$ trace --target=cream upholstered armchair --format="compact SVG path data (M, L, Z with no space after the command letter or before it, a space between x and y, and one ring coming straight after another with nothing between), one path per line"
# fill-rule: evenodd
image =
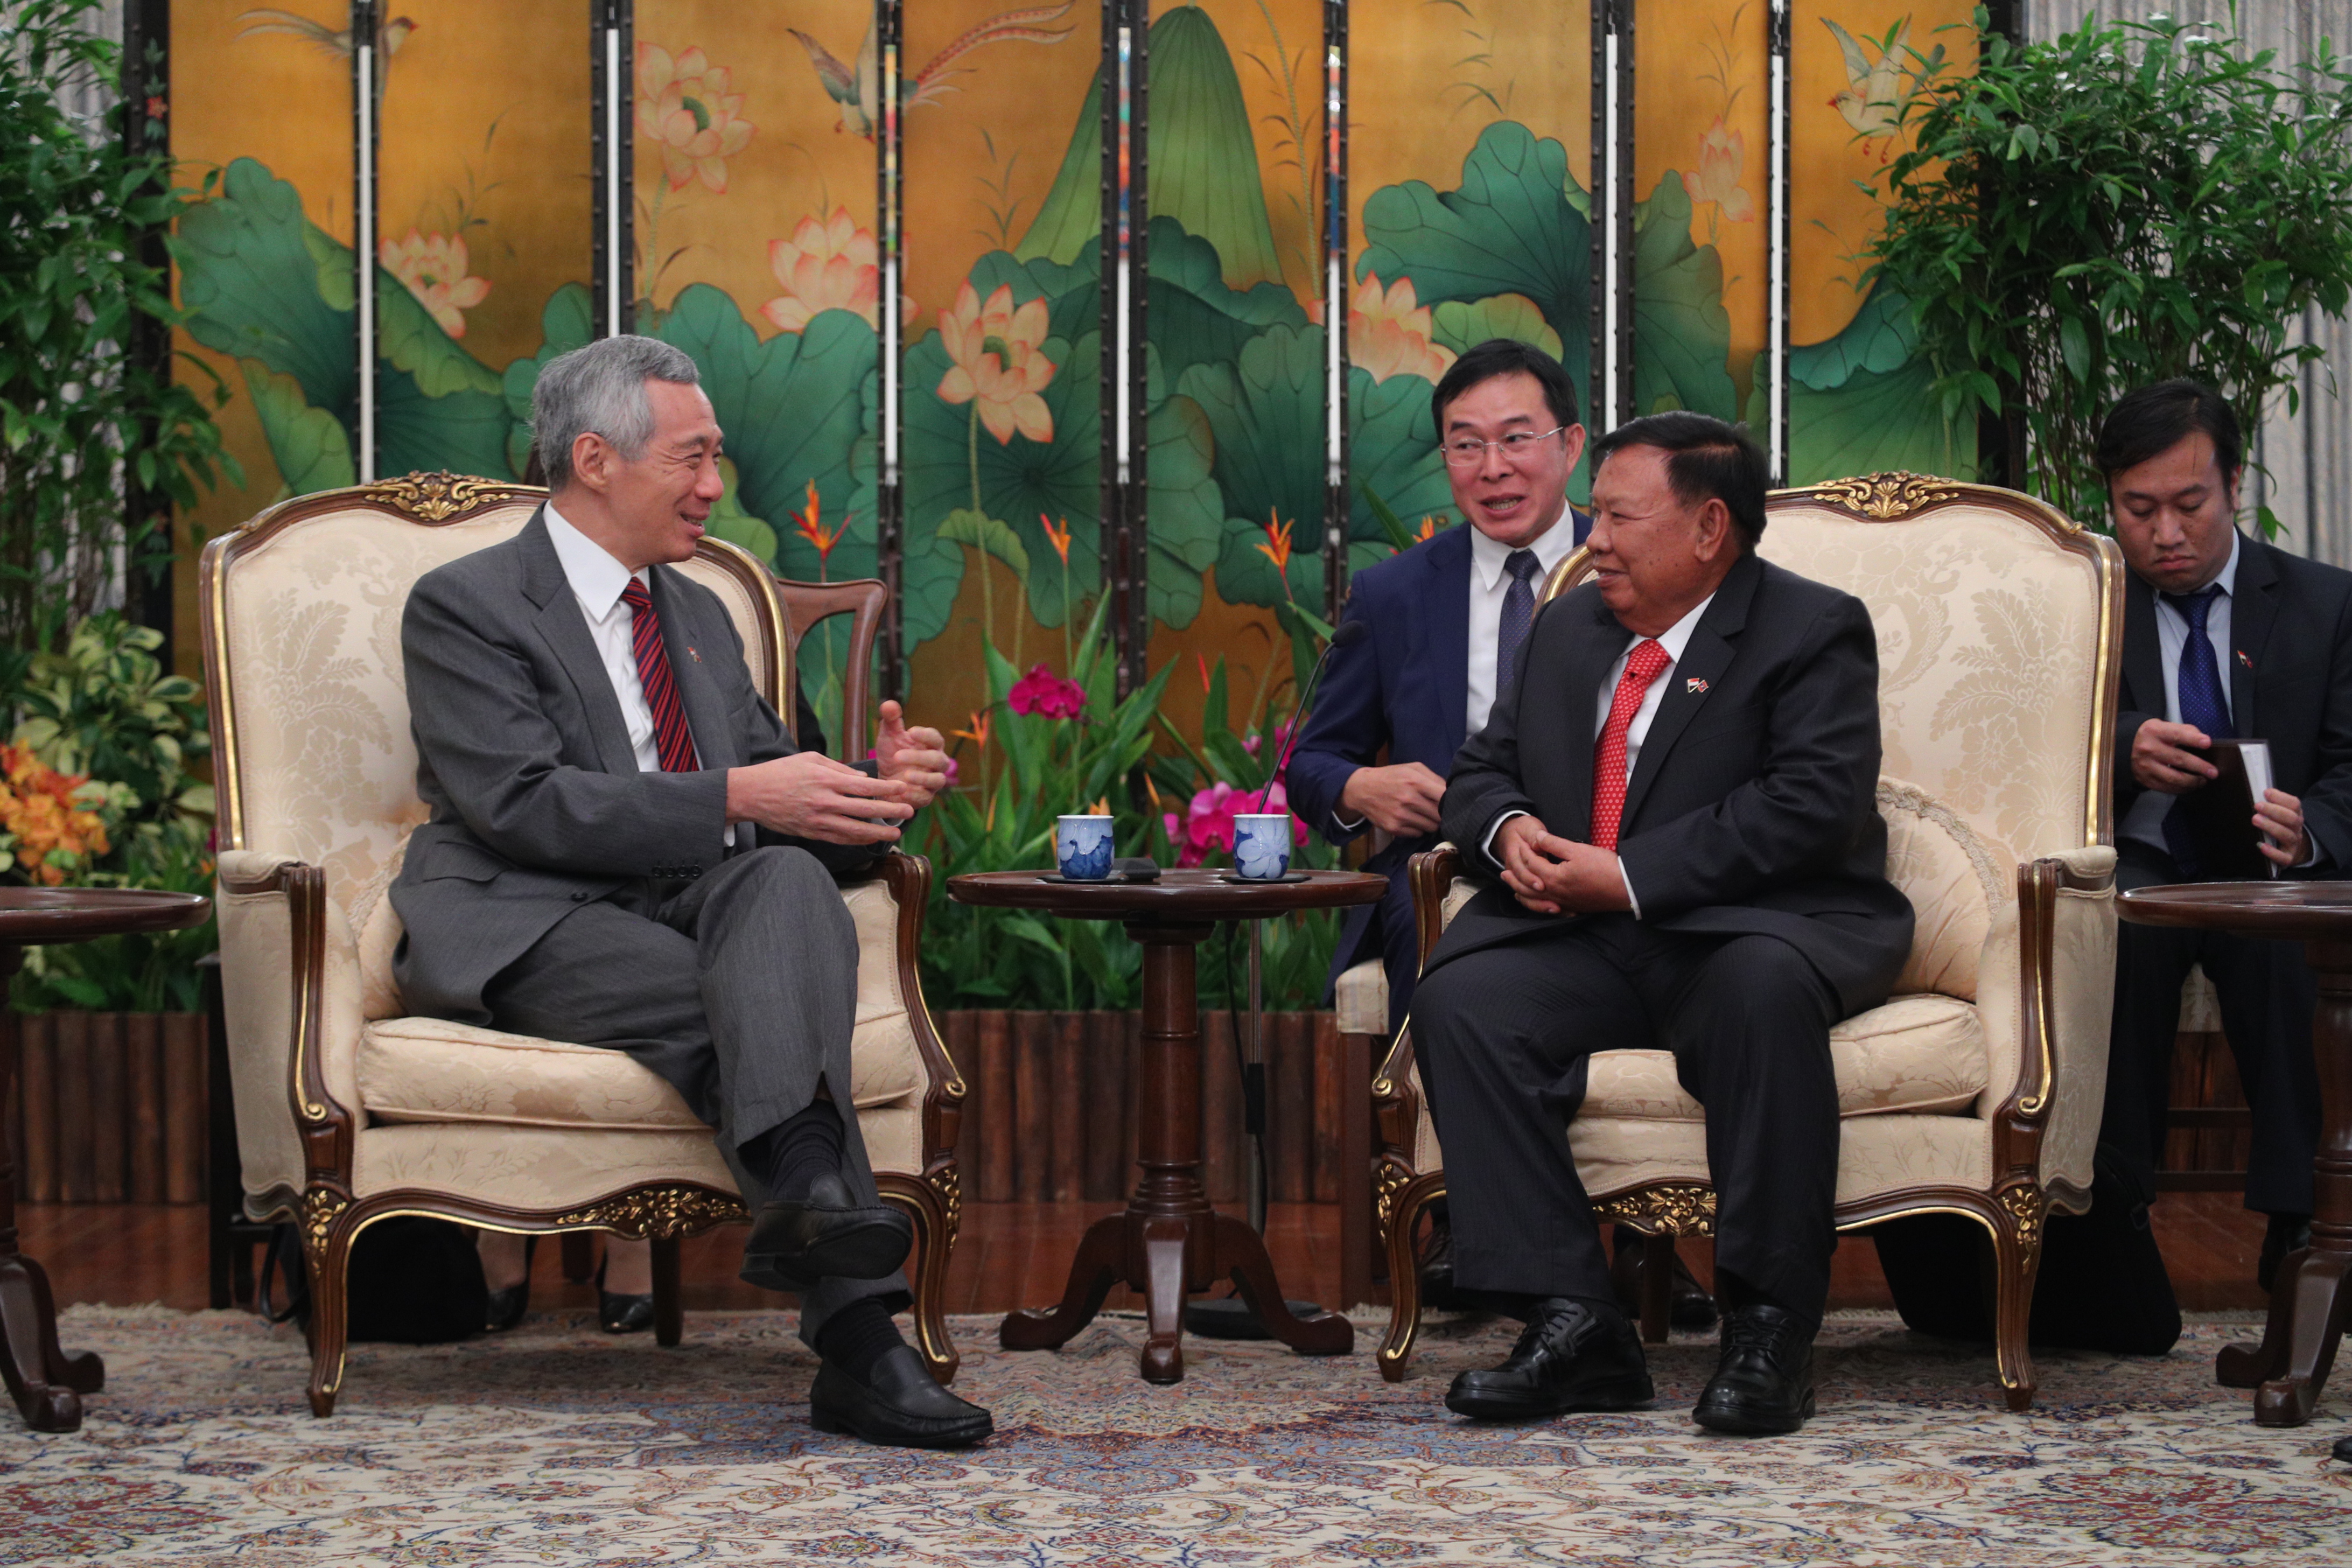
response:
M428 569L518 533L544 491L443 474L416 476L288 500L205 547L199 585L220 811L218 910L232 1083L247 1214L297 1222L312 1279L310 1405L330 1415L342 1377L349 1248L368 1224L394 1214L427 1214L518 1234L600 1230L654 1239L657 1340L677 1343L679 1238L747 1215L712 1135L667 1082L624 1054L404 1015L391 970L400 922L384 893L423 811L402 680L400 622L409 586ZM862 943L852 1098L884 1198L911 1214L917 1237L910 1266L920 1351L944 1381L959 1360L945 1333L942 1287L961 1212L954 1145L963 1087L925 1011L915 949L930 870L921 858L895 853L844 891ZM682 570L720 595L738 626L757 683L792 722L792 640L774 580L748 552L708 538Z
M2116 942L2109 771L2120 642L2122 577L2116 549L2032 499L2005 490L1906 475L1878 475L1772 495L1760 553L1781 565L1855 594L1870 606L1878 639L1885 772L1876 799L1889 827L1889 875L1917 911L1916 945L1887 1004L1840 1024L1831 1037L1843 1119L1836 1223L1849 1230L1906 1214L1957 1211L1988 1226L1996 1254L1998 1372L2011 1408L2024 1409L2036 1388L2025 1333L2045 1215L2085 1208L2103 1094ZM1713 1215L1700 1106L1680 1088L1669 1052L1603 1048L1591 1059L1588 1093L1570 1129L1570 1144L1598 1215L1661 1237L1708 1234ZM1378 1205L1394 1293L1391 1323L1378 1357L1385 1377L1402 1377L1421 1316L1412 1240L1422 1212L1445 1190L1442 1152L1419 1085L1408 1026L1372 1084L1380 1129ZM1456 877L1458 856L1446 845L1414 860L1423 956L1475 886ZM1586 563L1580 550L1547 584L1547 600L1580 580ZM1645 1334L1664 1337L1664 1290L1645 1309Z

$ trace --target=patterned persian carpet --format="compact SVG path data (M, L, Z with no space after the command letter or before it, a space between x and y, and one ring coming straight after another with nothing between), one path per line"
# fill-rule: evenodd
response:
M1134 1376L1138 1323L1105 1319L1056 1355L995 1352L992 1321L959 1320L963 1391L993 1408L999 1435L981 1451L944 1456L882 1450L812 1433L804 1405L814 1365L781 1313L692 1315L680 1350L605 1338L581 1318L536 1317L510 1334L444 1348L356 1347L335 1418L307 1415L301 1341L244 1315L81 1308L66 1315L67 1343L104 1352L110 1377L79 1435L40 1438L0 1419L0 1563L372 1564L899 1563L959 1565L1508 1563L1570 1565L1902 1564L1902 1568L2352 1563L2352 1469L2326 1458L2352 1390L2333 1391L2318 1422L2294 1432L2255 1428L2245 1395L2212 1384L2213 1349L2248 1326L2203 1324L2160 1363L2049 1353L2036 1409L2011 1416L1990 1384L1990 1359L1908 1335L1889 1317L1841 1315L1822 1338L1822 1415L1797 1437L1748 1442L1706 1436L1686 1419L1713 1353L1696 1340L1654 1352L1656 1410L1499 1429L1456 1421L1438 1403L1448 1377L1507 1348L1500 1326L1457 1326L1427 1341L1407 1384L1383 1384L1367 1353L1317 1362L1269 1348L1189 1342L1187 1380L1158 1389Z

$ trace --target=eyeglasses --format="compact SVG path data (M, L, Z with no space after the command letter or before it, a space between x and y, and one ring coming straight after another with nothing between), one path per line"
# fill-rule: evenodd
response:
M1499 448L1507 461L1516 465L1530 458L1540 443L1561 433L1567 426L1563 426L1543 433L1514 432L1492 442L1466 437L1449 439L1441 447L1446 466L1456 469L1471 468L1482 466L1488 447Z

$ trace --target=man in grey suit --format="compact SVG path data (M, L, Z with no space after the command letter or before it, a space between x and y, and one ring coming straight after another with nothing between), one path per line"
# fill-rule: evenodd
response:
M718 598L668 565L690 557L722 488L719 428L689 358L656 339L604 339L551 362L534 390L534 438L552 494L518 536L428 573L414 587L403 620L404 662L427 822L415 832L392 898L407 931L395 963L407 1005L417 1013L625 1051L667 1079L710 1125L755 1216L742 1277L802 1295L801 1334L823 1359L811 1395L814 1424L885 1443L945 1447L986 1437L991 1417L940 1386L889 1320L909 1300L900 1268L912 1237L907 1217L881 1203L850 1106L856 937L832 876L886 854L903 823L944 784L945 755L936 731L907 728L896 703L885 704L871 772L798 749L750 680L736 632Z

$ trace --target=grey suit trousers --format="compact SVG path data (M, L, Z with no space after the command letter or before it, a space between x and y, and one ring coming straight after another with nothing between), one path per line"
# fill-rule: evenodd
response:
M831 874L806 850L772 846L734 855L691 881L635 881L603 899L586 899L493 980L483 995L496 1028L624 1050L677 1087L693 1110L719 1131L719 1145L753 1211L767 1199L763 1173L746 1170L738 1150L810 1104L822 1082L845 1121L843 1179L859 1203L880 1202L852 1103L851 1039L856 1010L858 955L856 930ZM802 1300L800 1335L811 1344L832 1312L862 1297L886 1297L885 1308L898 1311L911 1300L902 1272L879 1280L824 1279Z

